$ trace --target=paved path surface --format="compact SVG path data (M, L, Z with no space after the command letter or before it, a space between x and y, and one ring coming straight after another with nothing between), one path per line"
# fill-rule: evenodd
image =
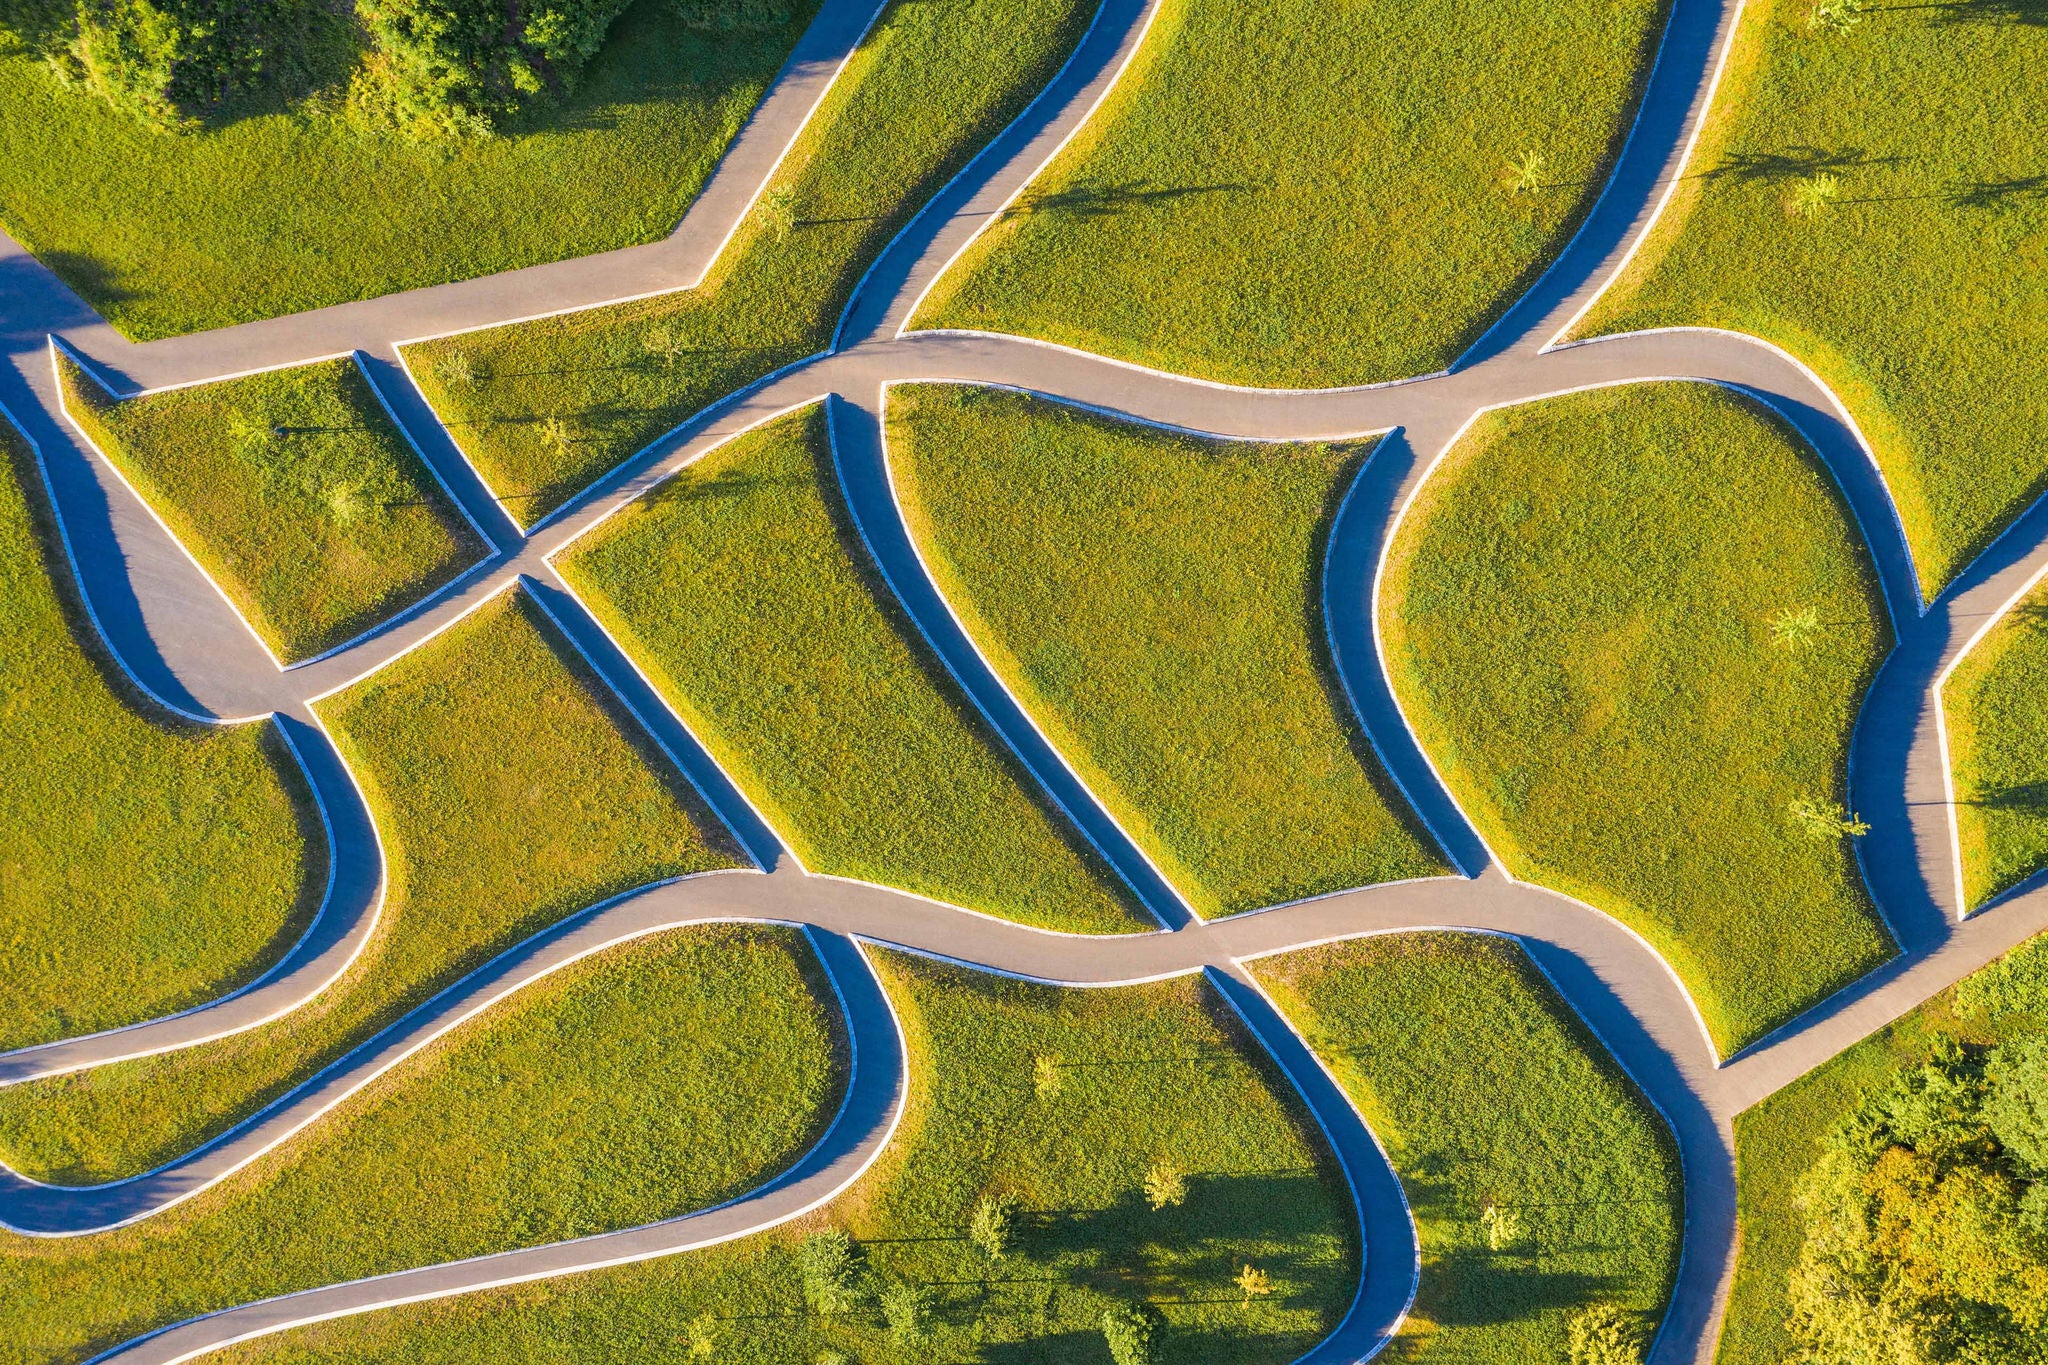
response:
M74 574L109 651L151 697L182 715L283 726L328 819L333 884L307 938L252 987L173 1018L0 1056L0 1085L202 1041L288 1012L344 973L381 903L382 857L364 805L309 707L506 590L528 591L731 827L761 872L710 874L641 890L557 924L465 978L208 1146L132 1182L59 1190L0 1173L0 1218L21 1229L62 1236L148 1216L261 1156L399 1061L530 982L608 944L685 924L733 919L804 925L838 989L856 1054L843 1111L816 1151L764 1188L720 1208L636 1229L325 1288L226 1310L115 1348L103 1359L167 1363L300 1322L682 1250L769 1227L845 1189L887 1141L901 1108L902 1039L856 939L1053 983L1102 985L1204 971L1301 1091L1351 1181L1367 1243L1360 1292L1343 1324L1307 1358L1329 1363L1371 1356L1404 1316L1415 1278L1415 1235L1396 1180L1357 1113L1255 983L1256 959L1319 942L1393 931L1474 930L1513 934L1669 1121L1684 1163L1687 1220L1679 1282L1652 1356L1657 1365L1710 1361L1732 1273L1735 1203L1731 1118L2048 924L2048 889L2022 893L1960 921L1934 689L1945 667L2048 563L2048 508L2037 506L1926 607L1891 497L1846 410L1799 361L1751 337L1690 328L1564 344L1558 340L1627 261L1683 167L1714 89L1738 9L1736 0L1677 0L1633 131L1585 225L1547 273L1448 373L1367 389L1300 393L1220 387L1015 337L901 330L926 288L1088 117L1145 37L1158 0L1108 0L1062 73L878 258L848 308L833 349L706 410L525 535L467 466L403 372L403 341L697 283L873 18L873 0L830 0L674 237L660 244L146 345L127 344L23 251L0 236L0 401L35 442ZM1504 874L1405 723L1388 682L1374 626L1379 568L1403 507L1477 412L1592 386L1659 380L1709 382L1747 393L1783 414L1834 472L1869 543L1899 641L1867 698L1853 742L1852 799L1877 832L1861 844L1866 878L1902 949L1896 960L1732 1059L1716 1056L1682 983L1640 938L1599 911ZM1323 603L1336 661L1369 739L1461 875L1369 888L1207 924L1193 917L987 667L924 570L890 488L882 421L889 385L921 379L1004 384L1161 426L1254 439L1380 437L1333 527ZM554 573L550 557L706 450L780 411L829 400L838 470L862 532L905 609L991 726L1167 927L1158 933L1074 937L1007 923L877 887L809 875ZM401 425L493 546L480 568L341 651L286 671L273 664L191 561L59 414L49 354L55 336L124 392L356 350Z

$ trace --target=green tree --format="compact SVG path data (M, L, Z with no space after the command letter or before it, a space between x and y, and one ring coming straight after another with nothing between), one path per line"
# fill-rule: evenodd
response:
M1784 203L1788 216L1811 219L1820 216L1840 197L1842 186L1841 176L1830 172L1817 172L1811 175L1792 179Z
M1148 1169L1142 1183L1148 1206L1156 1213L1168 1207L1181 1205L1187 1197L1187 1185L1184 1173L1170 1159L1162 1158L1154 1161Z
M1774 615L1770 622L1774 645L1795 652L1811 647L1820 631L1821 625L1818 609L1810 606L1800 609L1787 608Z
M913 1348L925 1345L930 1341L933 1329L933 1306L931 1292L922 1286L899 1282L889 1286L881 1295L881 1309L892 1341L900 1347Z
M850 1236L841 1229L833 1228L808 1236L799 1245L796 1253L806 1300L814 1311L823 1314L837 1314L851 1311L858 1305L860 1276L857 1250Z
M1114 1365L1156 1365L1161 1326L1156 1312L1147 1305L1131 1305L1119 1304L1105 1311L1102 1318L1102 1330Z
M2048 1174L2048 1034L2018 1039L1992 1052L1987 1067L1987 1086L1983 1112L1992 1133L2016 1166L2027 1175Z
M1591 1305L1573 1314L1566 1326L1569 1365L1642 1365L1644 1354L1643 1325L1639 1316L1611 1303L1602 1302Z
M778 243L786 242L797 225L795 205L796 191L793 185L785 182L775 185L760 197L755 210L765 227L773 233Z
M1868 8L1867 0L1815 0L1808 12L1806 26L1810 32L1824 34L1843 34L1863 22Z
M1000 1262L1015 1246L1020 1208L1017 1200L1006 1195L986 1195L976 1203L970 1219L969 1238L972 1245L991 1263Z
M1787 819L1807 837L1821 842L1848 837L1861 837L1869 832L1870 826L1857 815L1846 812L1843 806L1836 802L1825 803L1803 798L1787 803Z

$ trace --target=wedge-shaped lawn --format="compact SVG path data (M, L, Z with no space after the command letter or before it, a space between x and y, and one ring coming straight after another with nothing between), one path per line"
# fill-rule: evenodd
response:
M2048 347L2048 102L2014 95L2037 90L2048 47L2037 4L1981 0L1926 6L1870 6L1846 33L1813 32L1806 0L1760 0L1745 7L1720 94L1669 208L1624 278L1581 329L1589 334L1670 325L1717 325L1769 339L1811 364L1847 403L1873 445L1915 552L1924 591L1931 597L2048 484L2048 460L2040 436L2040 357Z
M0 223L122 331L140 340L207 329L657 240L675 227L817 7L813 0L779 5L641 0L619 20L574 87L503 135L421 143L352 127L340 100L362 43L352 7L300 6L279 13L269 65L299 70L302 98L244 95L206 128L166 137L81 89L64 87L51 68L27 53L0 53Z
M844 1083L842 1030L816 958L795 930L724 926L676 930L590 958L532 986L396 1068L270 1157L142 1225L79 1239L0 1238L0 1336L25 1359L81 1359L97 1348L195 1314L292 1290L656 1221L744 1194L789 1165L824 1132Z
M1654 1331L1675 1281L1683 1218L1683 1184L1675 1147L1656 1112L1518 948L1507 941L1474 935L1408 934L1352 941L1259 961L1254 967L1367 1117L1401 1179L1416 1221L1423 1261L1416 1302L1387 1356L1391 1361L1502 1365L1568 1360L1568 1321L1574 1313L1603 1302L1622 1307Z
M1020 394L950 386L894 387L889 404L891 464L910 525L939 584L997 670L1155 863L1205 917L1245 910L1355 886L1444 872L1352 720L1322 634L1322 572L1326 526L1358 470L1359 448L1208 442L1111 421Z
M138 696L105 655L77 601L32 455L10 425L0 418L0 672L0 831L0 979L0 1050L116 1027L204 1002L242 983L285 950L317 905L324 877L318 818L295 762L270 727L212 728L175 722Z
M484 547L388 416L355 361L346 358L117 401L69 359L58 360L68 413L196 556L275 654L288 661L310 657L349 639L454 577L478 558Z
M1150 928L1105 867L1052 809L925 647L874 568L846 515L831 468L823 407L814 407L738 438L681 472L660 490L617 515L559 565L569 580L810 871L883 883L962 906L1063 930L1118 932Z
M1703 385L1652 385L1574 395L1481 418L1424 486L1396 533L1382 587L1381 622L1395 693L1439 770L1507 869L1603 908L1642 934L1681 976L1724 1055L1742 1047L1882 961L1892 947L1863 886L1842 821L1849 737L1865 690L1891 639L1862 538L1828 473L1790 432L1742 400Z
M1094 0L898 0L877 20L764 193L766 208L746 221L698 290L448 338L408 348L409 366L463 448L515 516L535 523L596 478L712 402L795 360L825 350L865 268L917 211L1051 80L1097 9Z
M876 957L910 1043L908 1113L890 1148L868 1177L818 1215L758 1237L673 1258L334 1321L253 1343L243 1365L405 1361L429 1365L503 1358L513 1350L540 1360L610 1359L628 1341L636 1363L685 1365L694 1335L708 1332L716 1360L805 1365L834 1357L864 1362L979 1361L1015 1365L1108 1364L1100 1319L1111 1305L1153 1304L1165 1322L1158 1360L1221 1365L1281 1365L1304 1354L1344 1315L1358 1286L1359 1255L1352 1202L1311 1119L1217 996L1195 978L1113 990L1060 991L879 953ZM933 1339L914 1351L892 1343L872 1296L838 1317L807 1313L795 1243L825 1225L847 1230L863 1252L868 1290L908 1283L931 1293ZM1017 1241L993 1266L966 1238L975 1205L990 1194L1018 1200ZM1164 1160L1186 1175L1185 1202L1153 1213L1141 1189L1148 1170ZM1246 1263L1269 1273L1274 1292L1247 1307L1234 1281ZM1053 1059L1057 1090L1034 1086L1038 1058Z
M388 861L386 899L376 931L350 972L313 1002L272 1024L190 1049L0 1091L0 1156L38 1178L81 1184L133 1174L177 1156L237 1121L498 952L569 914L642 884L737 864L726 835L712 829L651 745L628 738L631 723L525 598L508 593L374 676L318 707L368 797Z
M1956 798L1955 810L1966 906L1977 909L2048 866L2048 604L2048 592L2037 588L2011 610L1958 664L1945 683L1942 694Z
M1318 0L1163 0L1158 19L1110 97L1018 202L939 280L916 324L1023 333L1179 373L1259 386L1322 387L1386 380L1445 369L1560 251L1604 184L1662 27L1658 0L1606 0L1570 5L1452 0L1361 7Z

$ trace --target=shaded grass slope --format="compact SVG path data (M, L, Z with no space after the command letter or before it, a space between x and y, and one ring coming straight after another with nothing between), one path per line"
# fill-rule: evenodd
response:
M1254 386L1327 387L1392 379L1445 369L1557 254L1598 194L1629 121L1663 23L1658 0L1610 0L1574 5L1446 0L1379 6L1308 0L1166 0L1152 32L1106 103L1021 199L941 280L918 314L917 325L1017 332L1180 373ZM1521 182L1510 162L1531 166Z
M1863 541L1831 478L1794 435L1744 401L1707 386L1667 384L1588 392L1481 418L1419 494L1394 538L1382 587L1381 622L1395 691L1424 745L1483 834L1511 871L1592 903L1642 933L1683 978L1722 1053L1731 1053L1884 960L1892 947L1828 809L1845 798L1848 742L1863 694L1891 638Z
M1850 407L1872 443L1898 505L1930 598L2042 490L2048 471L2039 434L2042 389L2038 358L2048 347L2048 175L2039 150L2048 140L2048 102L2017 94L2037 90L2048 44L2038 5L1991 0L1872 7L1846 34L1811 33L1803 0L1756 0L1746 7L1725 80L1686 177L1631 268L1582 329L1589 334L1689 323L1722 326L1770 339L1815 367ZM1795 213L1803 186L1822 186L1812 214Z
M221 1131L498 952L568 914L645 883L738 863L723 832L714 830L649 745L638 742L599 684L521 596L508 593L369 679L321 703L320 713L365 789L389 861L386 899L378 927L351 971L319 998L275 1023L186 1050L0 1090L0 1149L8 1163L38 1178L83 1183L145 1171Z
M831 1350L861 1362L971 1361L989 1365L1068 1365L1109 1360L1099 1325L1110 1304L1151 1302L1165 1319L1162 1360L1224 1365L1292 1362L1341 1318L1358 1285L1359 1251L1350 1199L1311 1119L1217 996L1195 978L1110 990L1065 991L985 976L911 958L876 954L909 1040L909 1112L891 1147L863 1181L813 1219L754 1238L673 1258L323 1324L222 1354L231 1365L407 1360L432 1365L487 1359L689 1361L693 1336L714 1342L713 1360L810 1365ZM807 1313L793 1243L825 1220L846 1228L863 1247L869 1288L908 1283L931 1293L933 1337L919 1349L891 1342L872 1298L841 1317ZM965 1236L976 1202L997 1193L1020 1201L1019 1235L1013 1251L992 1265ZM1139 1188L1149 1167L1166 1158L1187 1174L1185 1203L1153 1213ZM1274 1293L1247 1306L1232 1280L1247 1262L1271 1274ZM1057 1058L1058 1091L1041 1094L1032 1081L1037 1057Z
M1152 928L1097 856L1082 843L989 729L903 616L848 519L830 464L825 409L815 405L723 445L614 517L559 563L563 573L809 870L892 885L943 901L1061 930L1117 932Z
M325 1283L650 1222L732 1198L786 1167L824 1131L844 1082L841 1031L817 960L795 930L717 925L672 931L597 955L535 985L394 1070L277 1153L193 1199L135 1227L75 1239L0 1238L0 1360L76 1361L107 1345L198 1312Z
M864 269L916 211L1050 80L1096 12L1094 0L899 0L881 16L783 163L765 197L787 205L787 233L762 212L741 226L700 289L448 338L409 348L411 368L467 453L514 514L531 524L555 509L594 479L710 403L795 360L824 349Z
M345 641L461 573L485 548L385 411L355 361L343 358L116 401L69 359L58 360L67 411L202 563L271 649L286 662L313 656Z
M2048 864L2048 714L2048 592L2038 588L2019 603L1956 667L1942 690L1950 760L1955 784L1957 832L1960 841L1966 906L1979 907L2021 883Z
M316 908L324 883L324 844L311 798L292 758L270 726L219 728L184 724L161 714L132 690L103 652L77 600L31 452L8 423L0 418L0 681L0 831L0 1051L131 1023L202 1003L251 978L287 947Z
M1327 654L1321 592L1327 526L1361 462L1357 448L1205 441L1112 421L1021 394L963 387L897 386L889 394L891 463L910 524L937 581L993 665L1145 851L1205 917L1446 870L1357 728Z
M1684 1216L1682 1179L1676 1148L1657 1113L1513 942L1474 934L1406 934L1345 942L1262 960L1254 966L1371 1123L1401 1178L1417 1223L1423 1264L1415 1306L1388 1354L1395 1361L1512 1365L1568 1359L1567 1323L1574 1312L1604 1301L1640 1315L1653 1330L1674 1284Z
M89 96L64 89L41 63L19 53L0 56L0 223L128 336L150 340L656 240L674 229L816 8L813 0L787 4L788 22L720 31L691 26L668 0L644 0L620 19L572 93L504 136L425 145L356 130L340 115L338 94L356 55L345 31L310 56L312 95L287 106L272 96L192 135L164 136Z

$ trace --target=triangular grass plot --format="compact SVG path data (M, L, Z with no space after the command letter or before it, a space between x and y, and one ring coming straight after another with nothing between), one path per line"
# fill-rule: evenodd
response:
M1724 1055L1754 1040L1886 959L1892 949L1856 868L1845 789L1849 736L1865 691L1891 639L1863 540L1829 475L1800 441L1760 409L1708 385L1658 384L1577 394L1483 416L1422 488L1391 544L1380 604L1389 668L1400 704L1461 804L1511 872L1577 896L1637 929L1680 974Z
M291 663L342 643L456 576L479 557L485 548L389 417L352 357L117 400L66 356L57 358L67 413L136 488L213 577L276 655Z
M2048 591L2038 587L2019 603L1961 660L1944 685L1942 694L1956 798L1955 814L1967 908L1979 908L2048 865Z
M933 658L875 570L847 517L830 465L824 407L814 406L730 441L615 517L560 562L561 570L810 871L882 883L962 906L1061 930L1118 932L1152 928L1107 869L1064 822Z
M1388 780L1354 721L1326 648L1321 601L1325 531L1368 447L1210 442L1110 420L1010 391L919 384L889 391L890 462L909 522L936 579L993 665L1140 845L1204 916L1242 911L1344 888L1445 872L1444 864Z
M366 792L388 860L386 899L377 931L350 971L313 1002L272 1024L190 1049L0 1091L0 1147L9 1163L38 1176L80 1183L133 1174L182 1153L293 1084L448 984L535 931L618 893L662 879L738 864L727 835L696 809L694 797L534 607L511 591L371 677L317 707Z

